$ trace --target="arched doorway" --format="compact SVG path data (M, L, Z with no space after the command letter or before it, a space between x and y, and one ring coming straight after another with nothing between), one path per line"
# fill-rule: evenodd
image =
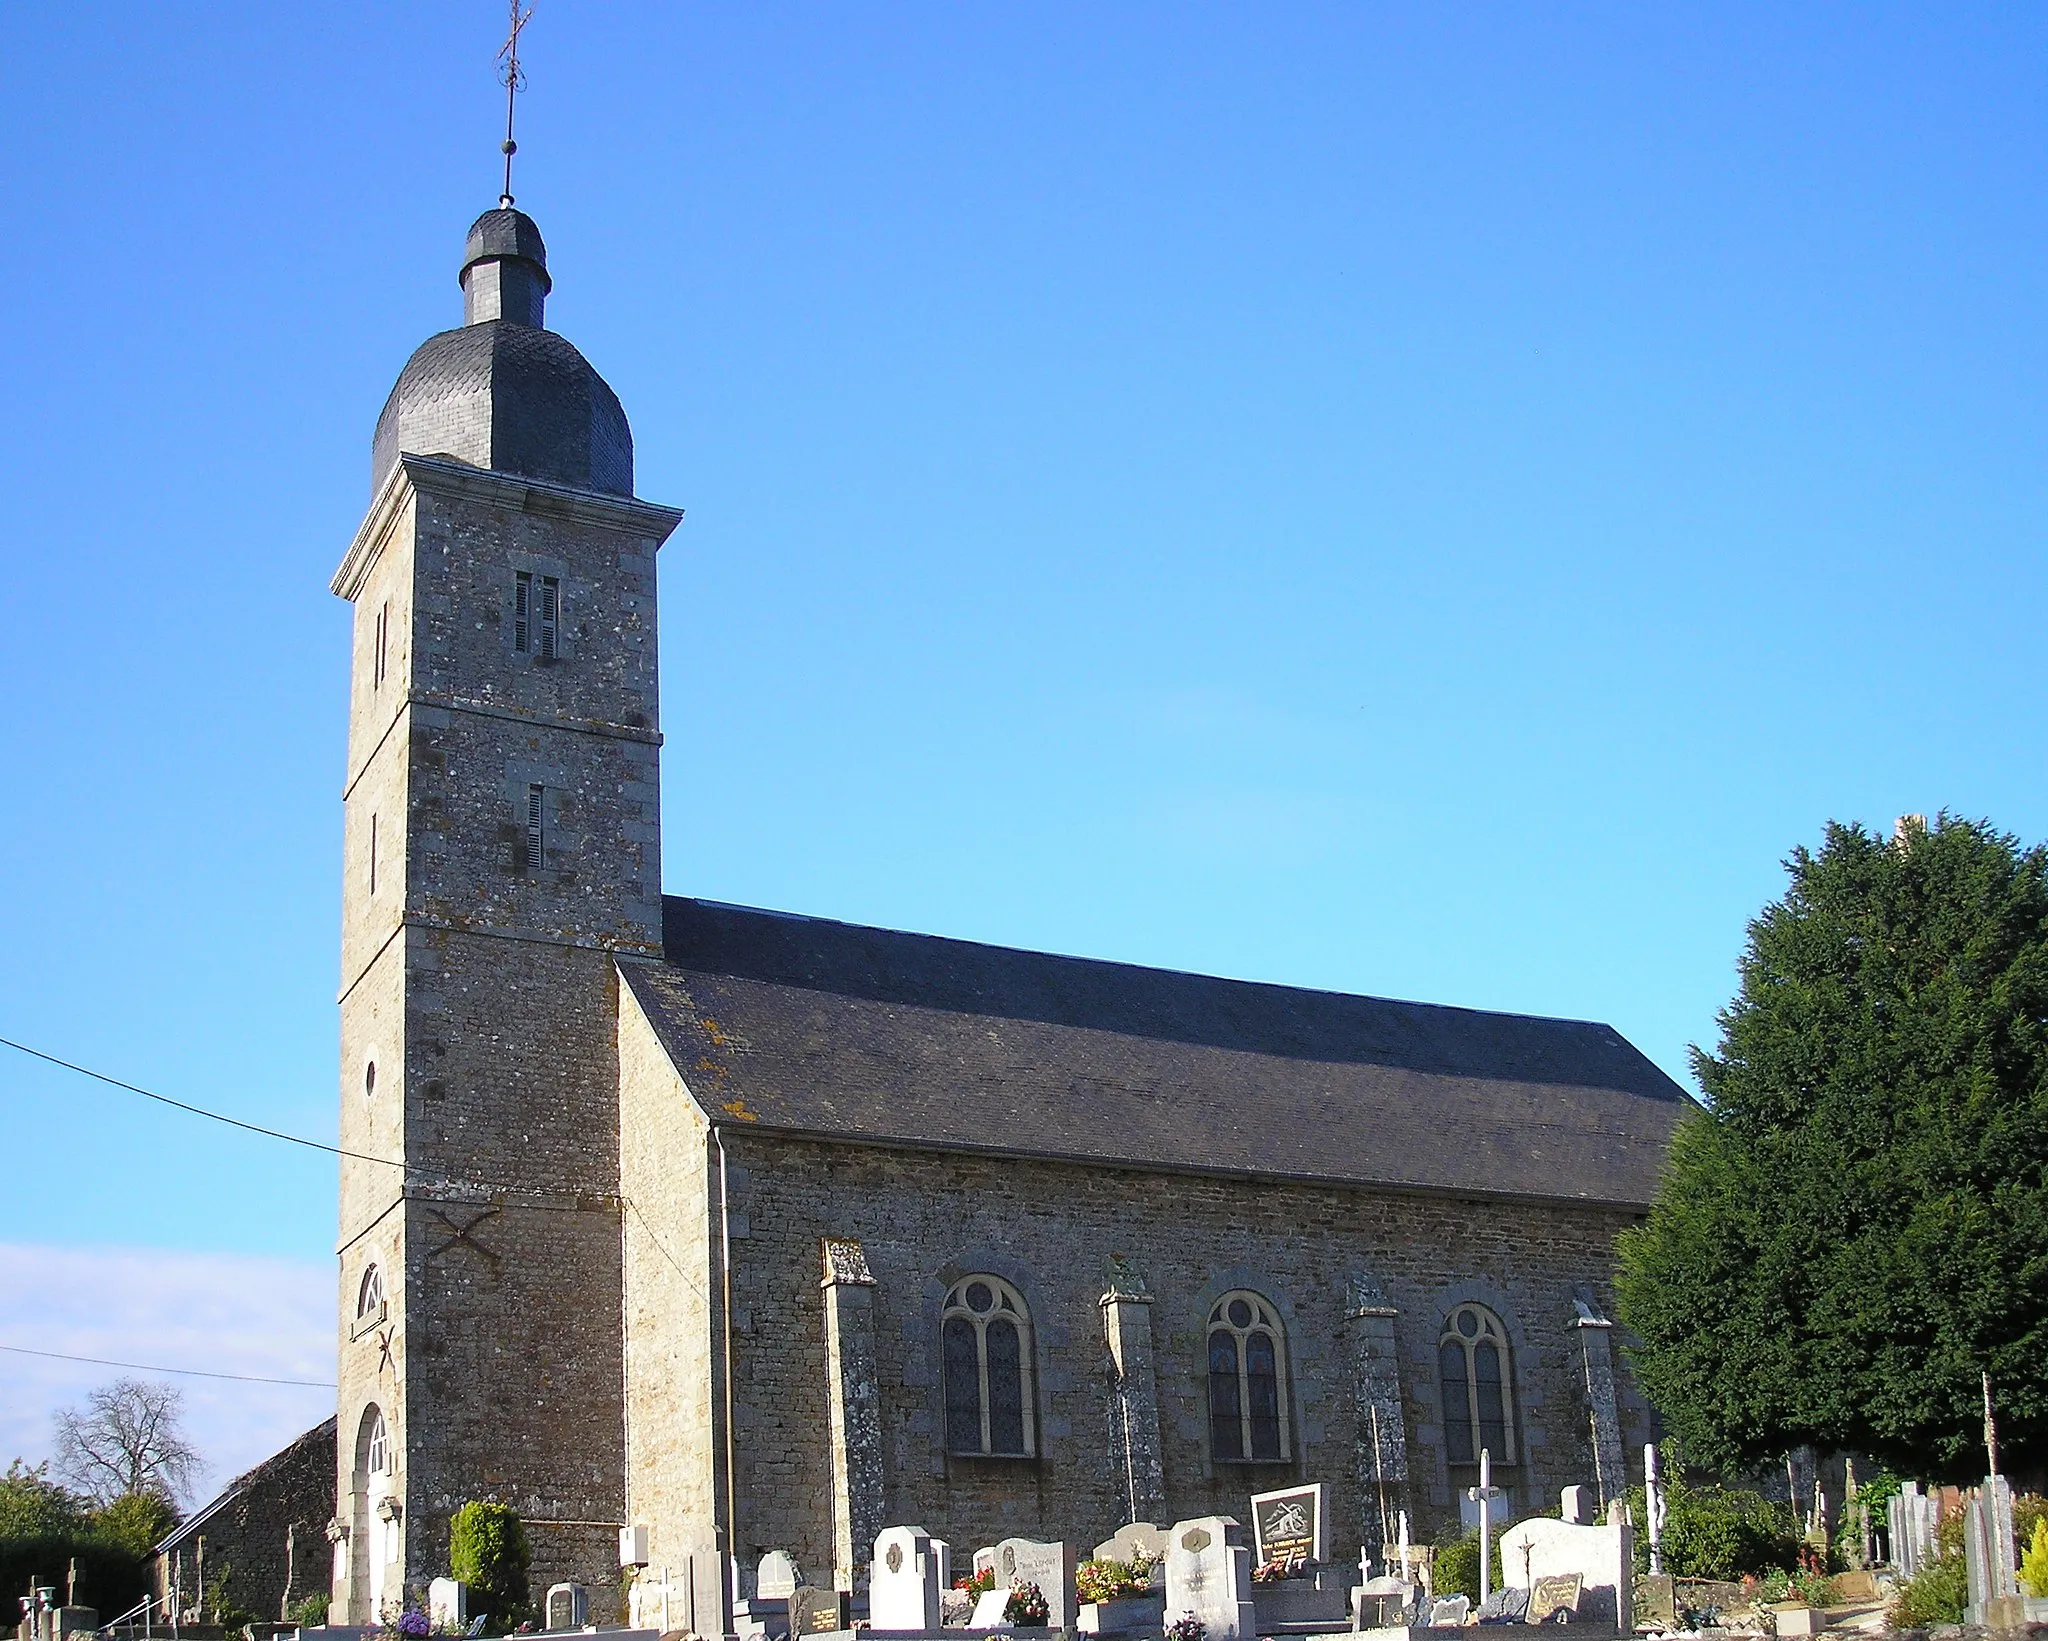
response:
M365 1407L358 1423L351 1480L349 1523L347 1597L348 1621L359 1624L377 1622L382 1601L389 1548L385 1541L390 1524L381 1518L376 1507L387 1489L391 1465L391 1442L382 1410L373 1403Z

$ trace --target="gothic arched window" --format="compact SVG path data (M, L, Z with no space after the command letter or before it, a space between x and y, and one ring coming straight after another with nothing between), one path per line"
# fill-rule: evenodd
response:
M373 1477L387 1472L390 1468L390 1459L387 1426L381 1411L373 1407L369 1410L364 1434L362 1463L366 1476Z
M1028 1457L1034 1452L1031 1369L1032 1355L1029 1309L1016 1289L998 1277L979 1274L960 1279L947 1294L942 1322L946 1450L957 1455Z
M1480 1305L1468 1303L1455 1307L1447 1317L1438 1347L1448 1463L1476 1464L1482 1448L1497 1463L1514 1463L1511 1353L1506 1331L1498 1317Z
M1286 1386L1284 1332L1270 1304L1255 1293L1236 1291L1219 1298L1209 1315L1207 1336L1211 1449L1213 1459L1229 1462L1269 1462L1283 1459L1290 1451Z
M357 1321L362 1322L380 1319L384 1311L385 1301L382 1276L378 1266L373 1263L366 1268L359 1287Z

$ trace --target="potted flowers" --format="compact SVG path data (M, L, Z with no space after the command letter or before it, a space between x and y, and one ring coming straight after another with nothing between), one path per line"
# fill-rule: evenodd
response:
M1130 1562L1101 1557L1083 1562L1076 1568L1075 1587L1078 1601L1077 1628L1086 1633L1112 1635L1133 1630L1163 1628L1166 1593L1153 1587L1156 1562L1141 1555Z

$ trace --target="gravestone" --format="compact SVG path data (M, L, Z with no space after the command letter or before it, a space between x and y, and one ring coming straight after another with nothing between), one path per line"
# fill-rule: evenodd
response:
M997 1544L995 1573L997 1588L1006 1590L1019 1583L1035 1585L1044 1597L1048 1608L1047 1626L1057 1629L1072 1629L1076 1616L1075 1589L1076 1551L1066 1542L1044 1542L1012 1537Z
M1535 1517L1514 1525L1500 1538L1501 1560L1505 1583L1533 1591L1540 1580L1574 1574L1581 1580L1581 1595L1576 1611L1581 1621L1619 1628L1628 1624L1633 1594L1633 1531L1624 1518L1603 1527L1574 1525L1549 1517Z
M1317 1483L1251 1495L1256 1557L1262 1565L1277 1558L1317 1565L1327 1558L1327 1485Z
M1413 1586L1399 1578L1388 1574L1367 1579L1352 1591L1352 1627L1355 1632L1401 1626L1405 1624L1407 1611L1414 1594Z
M1635 1581L1633 1608L1635 1629L1674 1629L1677 1624L1677 1609L1675 1579L1671 1574L1650 1575Z
M1178 1521L1170 1532L1166 1561L1167 1589L1166 1623L1170 1625L1190 1615L1206 1626L1207 1641L1254 1641L1257 1632L1250 1577L1250 1548L1244 1544L1244 1530L1234 1518L1216 1516Z
M1525 1619L1529 1608L1530 1592L1511 1586L1507 1586L1490 1592L1477 1611L1476 1618L1479 1623L1518 1623Z
M875 1540L869 1591L869 1627L876 1631L925 1632L940 1629L940 1558L936 1543L921 1526L901 1526L885 1529Z
M1581 1575L1575 1572L1537 1578L1527 1595L1527 1623L1540 1624L1551 1620L1555 1614L1567 1613L1576 1617L1584 1584Z
M972 1614L968 1622L970 1628L981 1631L1009 1630L1014 1627L1007 1618L1006 1613L1010 1592L1008 1586L987 1590L977 1597Z
M466 1585L452 1578L440 1577L431 1580L428 1587L429 1618L435 1633L459 1632L468 1625Z
M771 1549L761 1557L757 1569L755 1597L762 1600L787 1600L804 1579L801 1571L790 1552L780 1549Z
M1773 1608L1772 1613L1777 1635L1786 1638L1817 1636L1825 1626L1825 1615L1806 1605L1790 1605Z
M588 1624L588 1589L576 1581L554 1584L547 1591L544 1607L546 1628L551 1631L581 1629Z
M1170 1536L1151 1522L1134 1522L1121 1527L1111 1539L1097 1545L1094 1551L1095 1558L1131 1562L1141 1556L1162 1567Z
M1560 1520L1575 1525L1587 1524L1586 1506L1584 1496L1585 1490L1580 1484L1563 1487L1561 1494Z
M973 1574L977 1577L985 1573L993 1578L996 1552L994 1546L984 1546L975 1550L972 1561Z
M844 1592L800 1584L788 1598L789 1633L793 1639L847 1628Z
M1462 1594L1436 1598L1429 1604L1424 1622L1426 1627L1463 1627L1470 1612L1470 1598Z

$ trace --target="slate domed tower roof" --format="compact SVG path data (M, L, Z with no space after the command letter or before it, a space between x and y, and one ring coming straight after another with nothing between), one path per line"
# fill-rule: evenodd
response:
M470 228L460 278L465 298L465 325L428 338L407 362L378 419L373 442L372 494L381 488L401 453L450 455L478 466L604 493L631 496L633 489L633 446L627 419L616 395L569 341L544 328L544 302L551 285L541 233L531 218L513 208L486 211Z

